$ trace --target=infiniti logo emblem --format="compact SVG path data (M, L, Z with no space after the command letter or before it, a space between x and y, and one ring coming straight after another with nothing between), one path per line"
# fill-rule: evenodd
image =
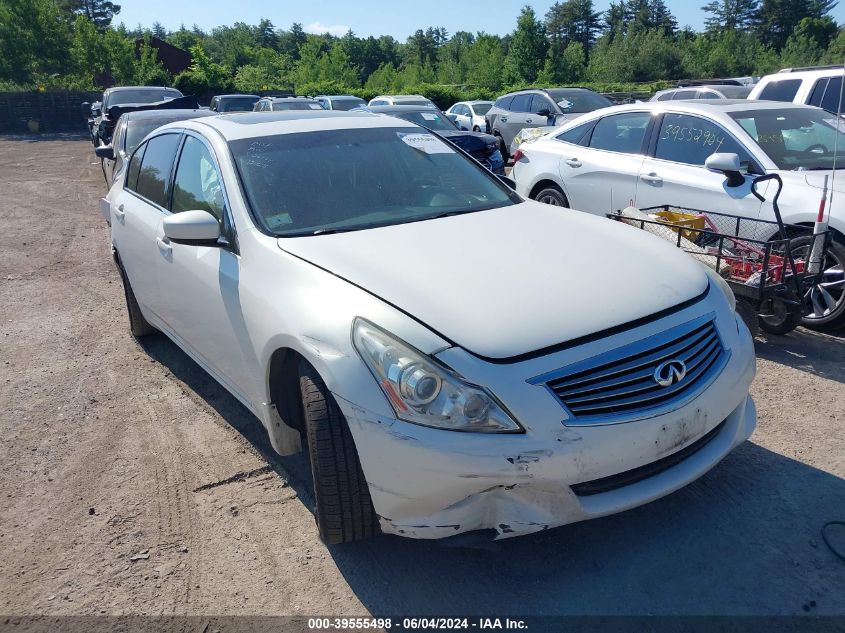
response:
M660 364L656 368L653 375L655 382L662 387L668 387L683 380L686 374L687 369L683 361L677 360L671 360Z

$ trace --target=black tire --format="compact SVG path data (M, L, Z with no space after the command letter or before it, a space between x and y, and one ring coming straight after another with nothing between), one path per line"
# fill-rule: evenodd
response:
M761 308L765 314L758 314L758 323L761 330L771 334L784 335L795 329L801 322L801 313L799 308L785 303L777 299L772 299L769 305L764 304Z
M536 201L555 206L569 207L568 201L564 193L558 188L554 186L549 186L537 192L533 197Z
M119 269L123 285L126 302L130 328L132 335L138 338L152 334L158 331L145 319L123 268L119 264Z
M320 377L310 364L303 362L299 366L300 385L307 442L313 480L316 508L315 516L321 540L327 544L346 543L370 538L380 533L378 519L373 508L368 488L348 425L337 404Z
M845 325L845 245L835 240L829 243L822 265L824 275L820 284L811 288L804 296L805 308L809 312L800 320L803 326L814 329L827 330L835 329ZM804 236L792 240L791 245L794 256L806 258L813 242L812 236Z
M498 139L500 151L501 154L505 163L509 160L510 156L508 149L502 137L499 133L494 131L493 135Z

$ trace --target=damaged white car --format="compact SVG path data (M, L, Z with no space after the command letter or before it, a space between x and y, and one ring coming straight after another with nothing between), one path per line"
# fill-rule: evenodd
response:
M114 253L123 278L132 332L138 337L160 329L261 419L276 450L287 455L306 447L313 472L317 522L322 540L335 544L387 533L419 538L442 538L476 530L492 537L509 537L617 512L664 496L701 476L752 433L757 417L748 390L756 369L751 336L734 311L732 291L716 276L663 240L622 224L525 200L460 150L410 122L371 114L326 111L237 114L175 123L155 131L139 147L103 205L111 220Z

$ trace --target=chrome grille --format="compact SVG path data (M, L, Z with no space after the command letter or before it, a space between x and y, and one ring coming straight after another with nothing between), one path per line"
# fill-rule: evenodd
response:
M634 417L643 412L655 412L659 408L677 408L696 395L711 382L726 364L729 354L722 344L715 326L714 317L710 314L642 340L605 353L532 380L532 384L545 383L577 421L588 423L601 423L621 416ZM685 374L668 386L660 386L655 377L655 372L661 365L670 361L681 361L686 367Z

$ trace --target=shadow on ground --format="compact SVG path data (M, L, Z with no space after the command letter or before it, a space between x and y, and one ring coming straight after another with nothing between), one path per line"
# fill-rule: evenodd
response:
M762 333L755 338L755 348L758 357L805 372L845 384L845 328L836 331L823 333L803 328L799 328L785 336L781 336Z
M375 615L428 615L699 614L845 614L845 565L826 549L818 533L823 523L845 514L845 480L747 442L701 479L669 497L622 514L496 543L493 549L450 548L436 542L384 537L365 542L328 548L339 569L362 603ZM162 335L145 340L143 348L242 434L313 510L307 463L303 457L279 458L273 451L259 422L194 362ZM808 362L806 352L797 351L809 341L821 353L829 346L804 331L784 340L757 342L762 355L801 365ZM842 382L842 372L831 367L825 369Z

